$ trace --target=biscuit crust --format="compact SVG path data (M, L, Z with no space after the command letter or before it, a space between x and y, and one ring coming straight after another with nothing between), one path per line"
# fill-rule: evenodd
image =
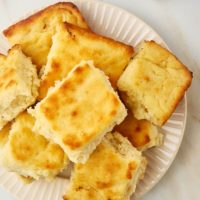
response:
M152 147L157 146L162 144L162 142L163 138L161 133L159 133L158 128L147 120L137 120L130 111L127 116L123 122L115 127L114 130L121 133L125 138L126 136L131 143L131 144L139 150L144 151Z
M173 54L164 48L153 41L147 41L142 43L137 54L126 69L120 78L118 82L118 87L122 94L124 101L127 105L132 111L134 115L137 119L146 119L150 121L156 125L161 126L167 121L184 95L186 91L190 85L192 80L192 73L188 70L186 66L181 63Z
M33 125L34 127L35 119L31 115L26 112L23 112L16 118L12 125L10 131L7 127L7 133L5 133L7 136L7 140L4 146L1 151L2 152L1 157L1 165L8 169L8 170L13 171L25 177L29 177L35 179L43 178L50 179L54 177L66 167L68 163L68 159L66 155L63 151L58 145L51 142L46 139L41 135L32 131Z
M74 170L72 174L70 186L68 191L63 199L66 200L107 200L128 200L133 192L135 191L136 184L141 177L144 171L145 166L143 158L139 152L128 142L126 138L115 132L116 133L106 135L102 142L93 153L85 164L75 164Z
M126 110L124 106L121 102L117 94L113 89L104 73L95 67L89 62L82 62L81 64L76 66L64 80L57 84L57 86L48 93L47 97L40 102L32 112L32 113L36 118L36 128L40 129L44 129L44 131L39 131L46 137L61 145L61 146L73 162L85 162L90 154L95 148L105 134L113 128L115 124L119 124L123 120L126 115Z
M56 31L56 26L60 23L65 22L71 23L86 29L90 29L89 28L86 22L76 6L72 3L68 2L61 2L50 6L40 11L17 23L9 27L5 30L3 32L11 44L11 45L20 44L23 50L27 55L31 57L33 61L37 66L39 71L42 66L46 64L47 56L49 52L50 48L52 44L52 37Z
M50 51L47 62L46 66L44 68L44 73L42 77L41 85L39 91L39 98L40 100L46 96L49 87L54 86L55 81L63 79L73 68L76 65L83 60L93 60L96 67L104 71L104 72L109 78L112 84L112 86L116 88L117 81L133 55L134 51L133 47L96 34L89 31L67 23L63 23L60 27L57 33L53 39L53 44Z

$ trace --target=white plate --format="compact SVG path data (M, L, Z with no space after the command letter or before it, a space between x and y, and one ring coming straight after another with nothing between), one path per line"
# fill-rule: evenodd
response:
M153 40L167 47L166 45L159 35L151 28L141 20L132 14L125 11L119 8L99 1L83 0L74 0L73 2L77 5L88 22L94 31L101 34L129 44L135 46L142 40ZM180 146L184 132L187 112L186 96L179 105L176 110L166 124L160 130L165 136L163 145L147 151L145 154L149 162L144 179L139 184L135 194L132 199L139 198L152 188L158 182L168 169L175 157ZM23 200L59 200L68 186L69 180L58 178L51 183L43 181L38 181L26 186L22 183L14 173L9 173L0 168L0 185L2 186L18 199ZM8 47L5 45L0 47L1 50L4 50ZM50 1L51 3L56 1Z

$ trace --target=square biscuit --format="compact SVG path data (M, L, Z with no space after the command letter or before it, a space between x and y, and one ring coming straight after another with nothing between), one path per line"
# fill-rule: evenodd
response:
M132 111L136 119L145 119L151 122L156 125L161 126L166 122L173 112L178 104L180 102L191 83L192 77L192 73L170 52L161 46L156 43L152 41L146 41L141 44L138 52L134 58L130 63L120 78L118 82L118 89L122 92L122 96L127 105Z
M50 48L52 44L52 37L56 31L56 27L59 23L66 22L79 26L83 28L89 29L89 28L86 22L76 6L72 3L68 2L60 2L53 5L49 6L44 9L13 25L9 27L3 32L5 36L9 41L11 45L19 44L22 46L22 50L29 56L31 57L33 61L37 66L39 71L42 66L46 64L47 56L49 52Z
M162 144L163 139L163 135L160 133L159 132L157 127L148 121L146 120L137 120L130 111L127 116L123 122L115 127L114 130L120 133L129 140L134 147L141 151L144 151L152 147L158 146Z
M49 87L54 86L56 80L61 80L72 70L72 68L83 60L93 60L95 66L103 71L109 78L113 86L115 87L118 79L127 65L129 61L132 57L134 52L133 47L116 41L115 40L98 35L92 32L67 23L64 23L59 26L58 31L53 38L53 43L50 51L48 57L46 66L44 67L44 71L41 79L41 85L39 91L39 98L40 100L46 96Z
M117 94L113 89L104 73L93 66L92 62L81 62L79 65L75 66L66 78L65 78L49 91L48 95L42 101L36 105L35 109L30 111L36 119L35 129L42 133L43 135L61 146L71 161L84 163L92 152L100 142L105 134L110 131L115 125L120 123L125 117L127 113Z
M9 171L15 172L19 175L23 176L25 180L44 178L50 180L55 177L58 173L62 171L64 167L68 164L68 158L59 145L48 141L48 140L41 135L37 133L32 131L33 126L35 121L33 117L26 112L19 114L11 126L10 124L6 125L0 132L0 144L1 152L0 165L7 169ZM2 137L2 133L3 131L4 139ZM1 145L3 143L5 145Z
M18 114L26 109L26 108L34 103L38 94L39 79L38 79L36 70L36 66L32 64L31 59L25 56L21 49L20 45L16 45L10 49L7 56L0 54L0 129L2 129L4 125L15 118Z
M107 134L101 143L93 153L85 164L75 164L72 174L69 188L63 198L65 200L120 200L129 200L131 195L135 190L138 182L143 176L145 169L146 165L146 161L144 157L142 157L141 152L137 151L129 142L126 138L115 132L116 133L110 134L112 133Z

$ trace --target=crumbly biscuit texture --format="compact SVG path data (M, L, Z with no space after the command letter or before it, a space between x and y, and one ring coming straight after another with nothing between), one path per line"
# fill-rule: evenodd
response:
M26 109L26 108L34 103L38 95L38 91L39 81L36 70L36 66L32 64L31 59L27 57L22 51L20 45L16 45L9 51L7 56L5 56L0 54L0 129L2 129L4 125L15 118L18 114Z

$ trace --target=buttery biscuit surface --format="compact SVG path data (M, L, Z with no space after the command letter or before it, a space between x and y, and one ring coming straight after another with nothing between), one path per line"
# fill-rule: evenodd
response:
M145 41L141 46L138 52L134 58L130 63L120 78L118 82L118 87L122 94L123 98L127 105L132 111L134 115L137 119L146 119L159 126L163 125L171 115L182 98L184 96L185 92L190 85L191 84L192 76L191 72L170 52L159 45L152 41Z
M125 137L127 137L131 144L139 150L143 151L155 146L161 145L162 143L162 138L163 140L162 134L160 134L157 127L148 121L146 120L138 120L135 118L134 117L130 111L127 116L123 122L115 127L115 130L119 132Z
M17 173L25 177L30 177L34 179L44 178L51 179L55 176L67 165L68 161L66 154L65 155L63 151L58 145L48 141L44 137L39 134L32 131L33 126L35 121L33 117L28 113L24 112L19 115L14 121L10 130L7 127L7 133L5 132L7 136L7 140L3 147L1 151L2 152L1 157L1 165L9 170Z
M82 62L74 68L66 78L51 89L46 98L36 105L35 109L32 112L36 119L36 123L35 128L39 130L46 137L61 145L61 146L73 162L85 162L90 154L100 142L103 136L114 127L115 124L119 124L124 118L126 115L126 110L124 106L121 102L117 94L113 89L104 73L93 66L91 62Z
M62 80L73 68L76 65L83 60L93 60L96 67L104 71L104 72L109 78L114 88L118 79L127 65L130 59L133 55L133 47L96 34L89 31L67 23L63 23L59 28L57 33L53 39L53 44L49 53L47 63L44 69L44 74L43 74L40 88L39 93L39 98L41 99L45 97L49 88L54 85L56 80Z
M118 133L114 132L116 133L106 135L102 142L93 153L85 164L75 164L74 170L72 173L71 182L69 188L64 197L64 200L118 200L129 200L130 196L135 190L136 185L139 180L143 174L145 169L145 164L140 152L139 152L122 136Z
M46 64L47 55L48 55L50 48L52 44L52 36L55 34L57 25L62 22L67 22L87 29L89 28L87 24L78 9L74 4L67 2L61 2L50 6L17 23L4 30L4 34L8 39L11 45L17 44L21 45L23 50L26 54L32 58L33 62L37 65L38 69L39 69Z
M3 127L0 131L0 151L1 153L3 149L8 140L9 132L11 127L11 123L8 123L7 125Z

